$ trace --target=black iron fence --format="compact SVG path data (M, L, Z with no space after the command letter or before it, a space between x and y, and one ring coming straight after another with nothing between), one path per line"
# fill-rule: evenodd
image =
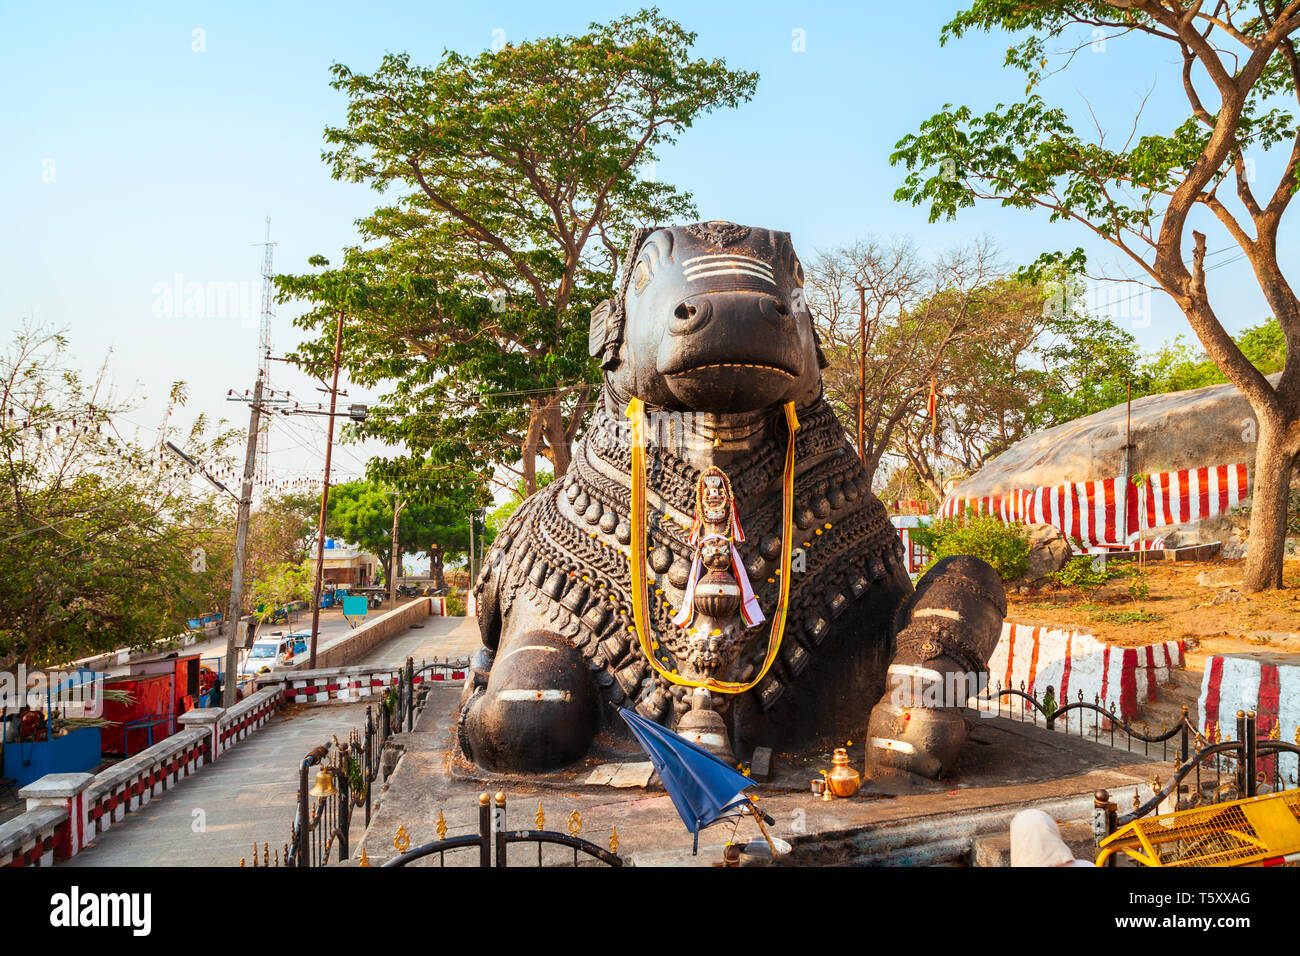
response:
M1162 727L1160 733L1147 733L1124 721L1117 711L1117 703L1104 701L1097 694L1088 702L1080 690L1075 700L1057 702L1050 684L1041 700L1026 691L1023 681L1019 688L1002 688L1000 683L975 698L978 711L1037 724L1041 723L1048 729L1091 739L1114 747L1121 746L1134 753L1139 745L1144 756L1151 756L1153 747L1159 744L1161 760L1170 760L1170 750L1175 748L1180 761L1188 760L1192 740L1198 733L1188 717L1188 709L1184 704L1180 717L1171 728Z
M439 840L412 848L404 827L400 827L393 843L400 855L383 863L383 867L403 867L437 855L439 866L445 866L447 853L459 850L477 850L477 867L507 867L511 865L510 846L528 845L536 848L536 864L529 853L528 865L547 866L565 865L570 866L592 865L623 866L623 861L618 855L619 842L616 828L612 828L607 849L582 837L583 822L578 811L574 809L565 820L566 831L546 829L546 816L540 800L533 820L534 828L510 829L507 823L507 797L499 791L493 799L485 792L480 794L477 832L447 837L447 825L441 813L436 826ZM548 847L559 847L572 852L571 863L567 853L551 854L549 862L543 852ZM363 849L360 866L370 866L367 856ZM517 857L513 865L520 865Z
M1300 743L1282 741L1276 726L1264 737L1258 735L1256 714L1252 711L1237 711L1236 740L1225 734L1218 741L1194 731L1197 750L1177 766L1170 780L1162 786L1158 778L1152 783L1153 796L1141 803L1135 793L1132 811L1122 815L1106 790L1098 790L1094 798L1094 830L1098 843L1120 828L1161 808L1181 810L1295 788L1300 770ZM1116 857L1111 856L1107 865L1115 865ZM1291 764L1293 769L1288 774L1286 764ZM1282 762L1287 755L1295 759Z
M300 763L297 807L289 844L285 844L283 858L266 843L261 848L262 865L283 865L297 867L321 866L348 859L350 834L355 810L363 810L365 827L370 825L374 785L383 782L391 768L383 760L384 745L393 734L411 730L423 698L420 687L425 681L463 678L468 661L461 659L446 659L424 662L417 668L409 656L402 666L397 680L382 694L377 705L367 706L364 727L352 730L346 743L335 738L307 754ZM253 866L258 866L259 849L253 845Z

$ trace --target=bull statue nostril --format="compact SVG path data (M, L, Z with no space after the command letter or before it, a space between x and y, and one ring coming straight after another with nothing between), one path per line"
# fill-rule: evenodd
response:
M787 304L782 300L765 296L758 302L758 313L770 324L778 326L790 317L790 310Z
M673 318L670 323L670 333L679 336L695 332L706 325L713 311L708 298L699 298L694 301L684 301L675 307L673 314Z

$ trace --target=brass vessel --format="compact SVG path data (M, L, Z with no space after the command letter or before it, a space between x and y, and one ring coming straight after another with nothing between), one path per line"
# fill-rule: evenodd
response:
M836 748L833 755L833 766L831 771L827 774L825 779L827 788L834 797L840 798L853 796L859 789L861 781L860 774L850 766L848 754L845 748Z

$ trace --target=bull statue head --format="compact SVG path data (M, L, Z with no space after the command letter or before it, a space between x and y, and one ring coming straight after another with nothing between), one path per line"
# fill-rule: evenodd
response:
M820 370L826 366L803 294L803 270L788 233L718 221L636 230L621 272L618 298L601 303L592 313L589 353L600 358L608 386L617 400L639 397L650 407L724 415L772 408L793 400L802 407L820 396Z

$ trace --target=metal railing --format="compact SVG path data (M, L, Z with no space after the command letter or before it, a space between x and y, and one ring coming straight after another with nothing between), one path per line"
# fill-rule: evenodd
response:
M1122 745L1128 752L1134 752L1136 743L1140 743L1143 756L1151 756L1152 745L1160 744L1161 760L1168 760L1171 743L1177 737L1177 751L1180 762L1188 760L1192 738L1197 734L1189 719L1187 705L1183 706L1179 720L1171 728L1163 728L1159 734L1149 734L1124 721L1117 712L1117 705L1114 701L1106 702L1095 694L1092 701L1085 700L1081 689L1075 700L1057 704L1050 684L1043 698L1039 700L1026 692L1023 681L1019 688L1003 689L1000 683L992 690L973 698L981 705L991 705L992 710L976 707L981 712L1037 724L1041 720L1046 729L1070 734L1114 747ZM1084 718L1091 714L1093 718L1090 731Z
M371 706L367 706L364 728L352 730L346 743L341 743L337 737L308 753L300 763L296 814L291 830L291 842L286 846L285 865L297 867L323 866L329 863L332 851L337 847L337 861L346 860L349 854L349 836L354 810L363 809L365 826L371 821L373 784L382 777L382 744L391 736L394 717L389 699L385 697L379 703L377 716ZM317 767L314 782L310 771ZM254 846L254 866L258 854Z
M427 678L438 680L463 676L469 662L464 659L447 659L422 662L418 669L409 656L399 671L398 679L380 696L377 706L367 706L364 727L352 730L345 744L336 737L305 755L299 766L297 806L289 843L285 844L283 858L266 843L261 846L262 865L281 865L297 867L324 866L332 859L347 860L349 853L349 836L354 810L364 810L364 826L371 824L373 784L386 780L383 757L384 745L392 735L412 730L422 700L417 687ZM259 848L255 843L252 857L254 866L258 866Z
M617 854L619 843L617 829L612 829L607 849L581 837L583 823L579 811L573 810L566 819L566 832L545 829L545 813L540 800L534 817L535 829L509 829L507 825L507 800L504 792L498 792L493 799L484 791L479 798L478 832L448 837L446 823L441 811L435 828L439 840L412 848L404 826L399 828L393 843L400 855L383 863L383 867L403 867L437 854L440 866L445 866L446 853L463 849L477 849L479 868L510 866L509 847L515 844L529 844L537 846L537 867L547 866L543 851L546 846L558 846L572 850L572 864L564 854L564 865L579 866L588 860L595 860L595 865L622 866L624 861ZM360 866L370 866L367 856L363 849ZM550 865L558 865L553 854Z
M1094 797L1094 831L1098 843L1120 828L1154 812L1176 794L1170 809L1182 810L1285 790L1296 786L1300 772L1300 729L1295 743L1282 741L1276 725L1263 738L1258 734L1256 713L1252 711L1237 711L1236 739L1215 740L1219 728L1213 727L1208 735L1192 730L1197 746L1196 751L1182 760L1167 783L1162 786L1158 777L1152 782L1152 797L1141 803L1135 791L1133 810L1121 815L1107 790L1098 790ZM1282 762L1283 755L1294 755L1296 768L1288 775ZM1194 777L1194 786L1183 785L1189 777ZM1213 784L1206 784L1210 771L1214 774ZM1115 865L1116 857L1107 859L1107 865Z

